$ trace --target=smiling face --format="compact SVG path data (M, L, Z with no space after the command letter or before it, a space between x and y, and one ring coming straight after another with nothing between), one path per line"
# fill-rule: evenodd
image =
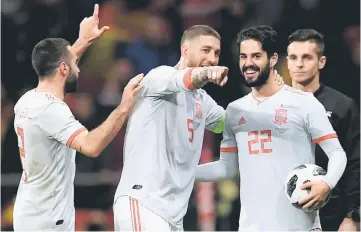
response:
M241 74L245 79L247 87L258 87L266 84L270 76L270 72L274 65L273 65L268 57L267 53L262 49L262 45L259 41L252 39L241 41L240 46L240 58L239 62ZM275 57L271 58L274 59Z
M188 41L184 45L185 57L188 61L188 65L191 67L212 66L218 65L220 53L221 52L220 45L220 40L212 35L206 36L202 35Z
M212 66L218 65L220 55L221 51L221 44L220 42L221 38L217 31L211 27L206 25L195 25L185 30L182 36L181 43L181 56L187 60L187 65L191 67Z
M278 54L276 53L277 43L277 33L272 27L265 25L261 25L259 26L252 27L240 31L237 36L237 43L239 46L240 58L239 62L240 68L240 73L245 79L247 87L260 87L268 82L270 76L278 60Z

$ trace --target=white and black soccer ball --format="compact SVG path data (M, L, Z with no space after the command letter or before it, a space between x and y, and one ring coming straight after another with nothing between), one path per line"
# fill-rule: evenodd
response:
M300 186L305 183L317 180L322 180L326 174L326 171L322 168L316 165L312 164L304 164L295 168L288 174L285 185L285 192L288 200L293 206L306 212L311 212L316 210L312 208L306 209L302 209L302 206L297 202L306 196L310 193L310 189L306 189L304 190L300 189ZM331 190L325 201L322 207L327 203L331 195Z

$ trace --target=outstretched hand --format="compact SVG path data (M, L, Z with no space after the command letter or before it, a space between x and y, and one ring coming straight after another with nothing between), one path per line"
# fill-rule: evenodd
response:
M130 111L134 106L136 102L138 93L140 92L143 87L143 86L141 83L144 77L144 76L143 72L142 74L139 74L131 79L128 83L124 89L122 97L121 104L126 110Z

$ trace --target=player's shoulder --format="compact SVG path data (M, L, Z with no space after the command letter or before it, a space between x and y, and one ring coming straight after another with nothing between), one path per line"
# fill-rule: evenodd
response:
M247 95L243 97L233 101L230 103L228 105L226 109L227 114L229 113L231 114L240 111L244 108L245 108L247 104L245 103L248 101L249 95Z
M22 95L16 104L16 105L20 106L25 105L29 108L31 107L35 107L47 105L54 103L57 103L66 105L66 103L58 98L52 94L48 92L42 91L38 91L35 89L33 89L26 92L26 93Z
M313 97L313 94L309 92L305 92L301 90L299 90L287 85L286 85L281 89L283 89L283 93L291 96L295 96L297 98L306 99L310 97Z
M333 114L337 115L341 118L347 116L349 112L354 112L358 114L359 114L359 108L354 100L346 95L332 88L325 85L322 85L322 86L318 92L318 93L317 97L322 104L324 104L325 108L328 110L333 112Z
M241 106L243 107L248 104L245 103L248 103L254 98L252 92L252 91L250 92L246 95L236 100L235 100L228 105L231 105L233 107L241 107Z
M61 107L59 108L62 108L67 107L66 103L63 101L59 99L50 93L46 92L36 91L36 89L32 89L34 90L30 90L20 97L20 98L15 105L14 108L15 115L22 114L23 114L24 110L25 110L29 113L27 114L32 114L33 116L38 115L51 105L56 105Z
M160 75L164 73L167 73L176 71L176 69L174 67L165 65L160 65L162 66L159 66L150 70L146 76L148 76L154 74Z
M355 104L355 101L351 98L344 94L328 86L324 85L323 84L322 92L328 97L335 100L333 101L336 102L342 103L348 106Z
M288 100L289 102L287 103L292 103L298 105L302 105L302 107L307 107L308 104L314 105L315 103L316 105L320 104L316 97L310 92L305 92L301 90L296 89L290 86L287 85L283 87L282 95L283 93L283 98Z
M177 70L173 67L165 65L163 65L152 69L145 75L143 80L142 83L146 85L152 84L150 85L153 85L155 81L156 82L167 76L171 73L176 71Z

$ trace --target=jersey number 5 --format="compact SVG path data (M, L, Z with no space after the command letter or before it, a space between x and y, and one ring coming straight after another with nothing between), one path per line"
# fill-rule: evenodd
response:
M20 157L24 173L24 181L27 182L28 180L28 176L25 170L24 169L24 162L23 164L25 157L24 140L24 133L23 128L17 127L17 133L18 137L20 140L19 145L19 149Z
M248 132L248 136L251 137L252 137L252 139L248 141L248 146L249 154L251 155L255 155L261 153L272 153L272 149L268 148L270 149L265 148L265 144L273 141L272 140L271 130L263 130L261 131L252 131Z

